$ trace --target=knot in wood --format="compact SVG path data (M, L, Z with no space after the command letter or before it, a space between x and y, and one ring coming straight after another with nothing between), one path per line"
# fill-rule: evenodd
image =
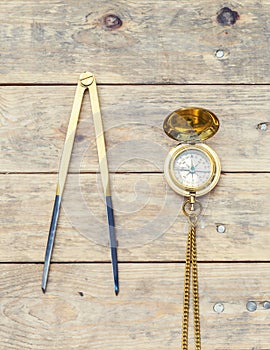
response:
M114 30L120 28L122 25L122 20L117 15L113 14L108 14L104 16L103 15L102 22L103 24L106 29L110 30Z
M234 11L227 7L223 7L217 14L217 22L224 26L229 26L235 24L236 22L240 17L237 11Z

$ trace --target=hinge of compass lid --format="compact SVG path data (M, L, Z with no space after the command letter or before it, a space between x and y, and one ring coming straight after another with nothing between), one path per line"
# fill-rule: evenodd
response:
M171 113L165 120L163 126L165 133L170 137L182 143L194 144L205 140L213 136L218 131L219 127L219 121L215 114L208 110L202 108L194 107L185 108L179 109Z

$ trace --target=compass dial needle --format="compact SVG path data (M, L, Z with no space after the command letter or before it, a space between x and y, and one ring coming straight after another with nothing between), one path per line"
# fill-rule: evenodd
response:
M112 265L114 281L114 291L117 296L119 292L118 266L117 251L117 243L115 233L115 226L112 202L109 179L109 174L107 161L105 141L96 84L95 77L91 72L81 73L78 83L76 91L72 110L67 132L59 169L59 173L54 206L52 216L48 239L45 256L44 268L42 278L42 289L45 294L48 279L50 264L56 232L60 209L61 200L64 189L74 142L75 135L83 98L86 89L88 89L90 97L95 131L99 163L104 194L106 201L106 208L109 231Z

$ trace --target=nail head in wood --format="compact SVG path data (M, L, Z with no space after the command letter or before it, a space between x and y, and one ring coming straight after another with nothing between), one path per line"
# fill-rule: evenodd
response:
M270 302L269 301L265 301L263 304L264 309L270 309Z
M267 122L261 122L263 123L259 123L257 126L257 129L263 131L267 131L268 129L268 127L269 123Z
M246 307L249 312L253 312L257 310L257 303L254 301L249 301L246 305Z
M221 49L219 49L217 50L215 56L216 54L216 57L220 59L224 57L224 51Z
M225 233L226 229L225 225L221 224L217 224L216 229L218 233Z
M224 310L224 304L220 303L216 303L213 308L216 313L222 313Z

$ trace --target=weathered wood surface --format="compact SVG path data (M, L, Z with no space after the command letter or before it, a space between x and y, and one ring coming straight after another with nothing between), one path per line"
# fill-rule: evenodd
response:
M202 199L204 210L198 229L199 282L201 295L202 350L270 350L270 310L263 309L263 301L270 301L269 260L270 127L265 131L255 129L259 123L270 122L269 29L270 1L254 2L250 0L243 2L151 0L75 1L52 0L28 1L11 0L0 2L0 178L0 298L1 310L0 333L0 350L53 349L58 350L81 349L101 350L180 349L183 281L187 223L181 212L182 199L167 187L162 174L164 159L168 151L176 143L166 137L162 129L163 120L171 111L184 106L200 106L210 109L220 118L221 126L218 135L206 142L215 149L221 159L223 174L219 184L209 196ZM111 173L119 249L121 293L116 299L113 293L108 236L102 192L99 178L96 145L88 95L84 101L69 174L61 212L47 294L43 295L40 288L43 261L53 202L58 169L78 76L87 69L96 75L106 136L109 165ZM257 301L258 310L253 313L247 312L246 303L250 300ZM219 302L224 303L225 311L220 314L214 313L213 306ZM225 225L227 231L221 235L215 228L219 224Z
M2 264L0 268L1 278L1 316L0 329L1 349L38 349L42 350L51 349L59 350L78 349L112 350L157 349L162 350L179 349L181 341L181 322L183 274L183 264L120 264L121 292L117 299L113 294L111 278L111 266L107 264L58 264L52 266L47 295L43 295L39 285L42 266L29 264L8 265ZM263 309L263 302L270 299L269 268L268 264L203 264L199 266L200 282L200 302L202 330L202 349L213 350L248 350L252 349L265 350L269 349L270 310ZM257 310L252 313L247 311L246 305L249 300L257 302ZM216 303L223 303L225 312L218 314L212 309ZM190 350L195 350L191 341Z
M221 1L205 0L198 2L166 0L90 1L83 0L78 3L73 1L43 0L37 2L13 0L0 2L1 38L1 56L0 61L1 83L73 83L79 73L88 70L94 71L101 83L262 83L270 83L269 72L269 23L270 1L257 2L247 0L243 3L234 1L228 4ZM222 15L218 22L217 17L223 7L228 5L232 13ZM225 54L219 59L215 54L220 48Z
M119 243L119 260L124 261L184 261L185 257L186 234L188 227L186 218L181 214L182 198L167 187L162 174L115 174L112 178L112 188L116 225L116 231ZM215 261L269 260L269 248L270 244L269 227L270 203L268 199L270 191L270 174L226 174L221 177L220 183L210 195L202 199L204 209L198 230L198 256L200 260ZM39 174L0 175L1 200L0 205L1 246L0 261L35 261L39 262L43 260L52 209L56 179L57 175ZM108 235L102 189L98 176L91 174L70 174L68 177L53 257L53 261L109 261ZM225 225L227 231L223 234L217 233L216 226L221 223Z
M221 159L223 171L270 171L270 130L262 131L256 129L257 124L270 121L270 91L268 86L99 86L99 92L107 145L109 166L111 171L134 171L163 172L163 164L168 150L177 143L168 138L161 127L165 118L172 110L190 105L203 106L216 113L221 123L219 133L211 140L207 141L216 151ZM0 172L57 172L74 96L75 86L30 86L23 87L0 87L0 143L1 147L0 160ZM90 108L89 96L85 96L71 163L70 171L98 171L98 162L93 124Z

